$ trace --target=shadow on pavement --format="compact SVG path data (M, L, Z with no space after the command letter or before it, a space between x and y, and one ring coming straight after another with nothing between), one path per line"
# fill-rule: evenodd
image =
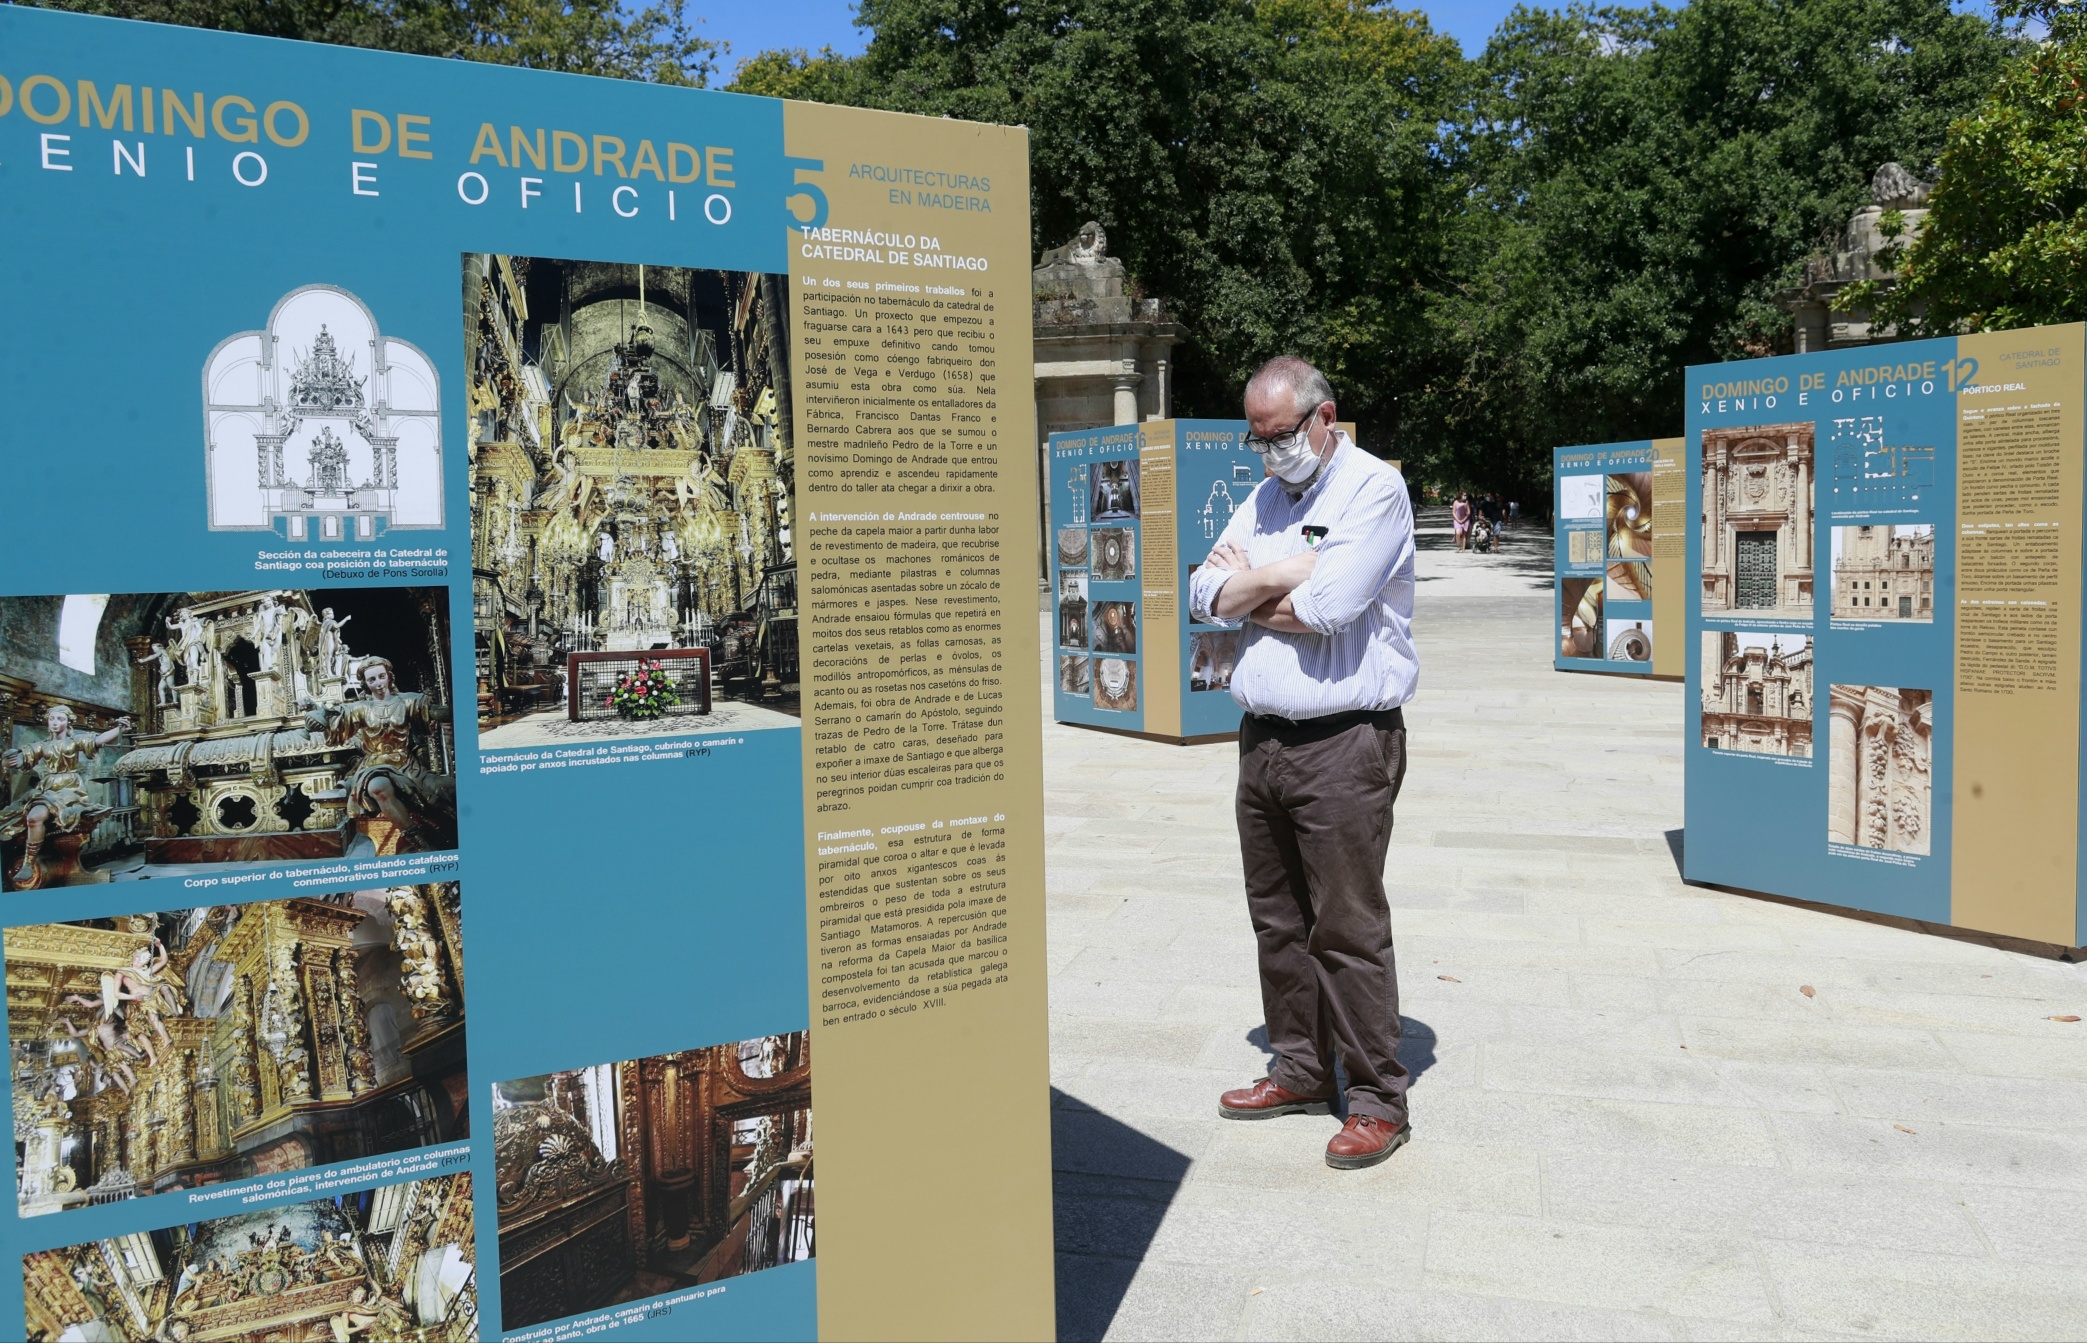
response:
M1052 1099L1055 1234L1057 1258L1057 1337L1070 1343L1103 1339L1191 1163L1188 1156L1053 1088Z

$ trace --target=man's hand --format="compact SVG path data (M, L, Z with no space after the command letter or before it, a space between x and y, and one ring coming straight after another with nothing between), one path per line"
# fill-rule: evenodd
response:
M1206 562L1217 568L1232 571L1245 571L1252 567L1249 558L1243 549L1230 541L1222 543L1212 550Z
M1289 593L1270 600L1254 610L1248 618L1254 623L1279 632L1299 634L1316 632L1295 615L1293 602Z

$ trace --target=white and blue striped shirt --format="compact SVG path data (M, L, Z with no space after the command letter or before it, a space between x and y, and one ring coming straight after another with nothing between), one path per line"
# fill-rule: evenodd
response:
M1274 477L1266 477L1231 519L1218 541L1237 544L1257 569L1313 547L1305 528L1322 529L1313 575L1291 595L1295 614L1315 633L1291 634L1248 623L1231 682L1231 695L1247 712L1301 720L1360 710L1383 710L1403 705L1415 694L1419 665L1412 634L1415 557L1413 514L1405 483L1397 470L1361 450L1345 434L1310 489L1294 497ZM1213 608L1231 572L1203 563L1193 572L1190 594L1194 620L1231 627L1242 623L1214 617Z

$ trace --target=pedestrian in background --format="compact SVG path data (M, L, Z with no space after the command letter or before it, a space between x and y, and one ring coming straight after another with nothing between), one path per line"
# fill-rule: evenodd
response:
M1452 507L1452 516L1455 547L1459 550L1466 549L1468 545L1472 515L1472 508L1467 494L1460 491Z
M1287 355L1264 364L1245 390L1248 444L1263 456L1266 477L1233 516L1209 558L1192 576L1194 618L1245 629L1230 691L1243 710L1235 810L1272 1062L1268 1076L1218 1098L1222 1117L1245 1120L1330 1112L1337 1060L1347 1073L1346 1122L1325 1149L1327 1165L1346 1170L1376 1165L1408 1140L1407 1071L1398 1058L1401 1024L1384 870L1395 804L1407 768L1403 706L1415 691L1418 668L1411 630L1414 566L1413 515L1399 471L1364 452L1339 428L1333 390L1321 371Z

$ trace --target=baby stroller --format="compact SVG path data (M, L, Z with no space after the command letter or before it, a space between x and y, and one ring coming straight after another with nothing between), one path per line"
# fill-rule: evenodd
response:
M1497 541L1494 524L1481 515L1473 522L1471 534L1471 549L1477 553L1488 554L1493 552Z

